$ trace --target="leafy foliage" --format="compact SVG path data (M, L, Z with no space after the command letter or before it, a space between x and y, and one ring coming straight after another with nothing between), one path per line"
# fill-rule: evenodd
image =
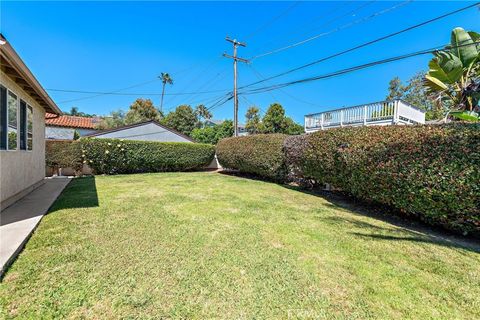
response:
M283 149L283 142L286 136L283 134L261 134L255 135L222 139L217 145L217 159L224 168L240 170L242 172L254 174L273 180L281 181L285 179L286 175L286 169Z
M285 111L281 104L275 103L269 107L262 120L260 120L259 111L258 107L251 107L247 110L246 117L246 129L250 134L265 133L278 133L289 134L291 135L304 133L304 128L285 115Z
M135 141L129 140L88 138L77 140L82 151L83 160L93 169L96 174L109 174L132 173L175 171L183 171L197 169L207 166L213 159L215 152L214 146L205 144L189 143L177 142L179 143L167 142Z
M196 128L192 131L191 136L194 140L201 143L216 144L222 139L232 137L234 132L233 123L231 120L227 120L222 123L218 125L213 126L209 126L201 128Z
M290 170L304 179L312 179L319 183L329 183L359 198L387 205L420 218L430 224L441 225L448 229L460 232L480 233L480 154L480 125L452 124L439 126L400 126L345 128L322 131L300 137L294 144L286 144L287 149L294 147L298 148L286 151Z
M479 119L478 114L474 113L478 106L480 95L474 88L478 88L480 81L479 67L480 63L480 53L478 41L480 36L474 32L467 32L461 28L454 28L451 34L451 44L443 50L434 53L434 57L429 63L429 70L425 77L425 84L431 94L435 94L442 100L447 100L452 104L455 111L465 111L469 112L470 116L474 116Z
M406 102L418 108L426 111L425 119L428 120L442 119L446 114L448 107L446 104L442 105L441 101L440 101L427 92L427 89L424 85L425 72L419 72L409 79L405 85L402 82L399 77L394 77L389 83L388 94L386 100L402 99Z
M152 100L139 98L134 101L130 107L130 109L127 113L125 117L125 124L133 124L145 121L153 120L158 121L162 118L160 113L153 104Z
M51 167L72 168L76 171L81 171L83 164L81 149L76 141L65 141L45 140L45 156L46 166Z
M194 128L199 127L199 121L197 116L193 109L188 105L181 105L176 108L176 110L169 113L167 115L161 122L167 126L187 135L190 135Z

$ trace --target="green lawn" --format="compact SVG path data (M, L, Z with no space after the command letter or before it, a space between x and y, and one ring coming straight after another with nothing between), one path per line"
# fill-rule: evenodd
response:
M271 183L213 173L160 173L75 179L52 208L0 284L0 317L41 318L198 318L237 318L363 319L367 318L468 319L480 318L480 255L476 246L464 247L454 240L412 231L356 212L322 198Z

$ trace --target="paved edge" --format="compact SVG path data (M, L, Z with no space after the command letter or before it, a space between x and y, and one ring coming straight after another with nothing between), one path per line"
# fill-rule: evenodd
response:
M0 271L0 283L3 279L4 275L23 249L30 238L38 226L43 217L47 214L52 206L72 179L68 178L61 178L52 179L46 178L45 183L35 189L1 212L0 217L10 213L27 208L32 205L32 200L38 202L39 198L45 201L44 205L35 206L38 212L35 219L30 218L24 220L31 220L28 226L30 230L26 233L18 235L22 240L16 244L13 245L17 247L14 251L8 252L9 256L2 265ZM0 228L1 233L4 233L6 228L2 225ZM15 228L15 224L19 222L13 222L8 226ZM4 236L0 234L0 238L4 238ZM3 242L6 239L2 239Z

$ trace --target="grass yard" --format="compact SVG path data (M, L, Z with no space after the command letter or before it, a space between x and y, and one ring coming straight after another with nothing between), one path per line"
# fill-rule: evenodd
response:
M222 318L363 319L367 318L470 319L480 318L480 255L476 244L464 247L457 241L407 229L375 218L363 215L336 202L271 183L213 173L160 173L75 179L57 201L8 272L0 285L0 317L39 318L198 318Z

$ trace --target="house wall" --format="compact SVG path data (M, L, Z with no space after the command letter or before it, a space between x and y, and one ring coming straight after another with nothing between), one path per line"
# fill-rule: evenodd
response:
M111 138L131 140L153 141L166 142L191 142L191 141L175 133L163 128L159 126L154 123L148 123L141 126L130 128L125 129L104 134L95 136L95 138Z
M51 126L47 125L45 129L45 137L46 139L69 140L73 140L75 131L76 129L80 136L83 136L92 133L93 133L97 130L91 129L83 129L75 128L61 127Z
M27 190L42 181L45 175L45 110L19 86L0 70L0 83L17 95L19 99L26 101L33 109L33 147L31 151L21 150L0 150L0 200L2 208L16 196L22 193L22 191Z

